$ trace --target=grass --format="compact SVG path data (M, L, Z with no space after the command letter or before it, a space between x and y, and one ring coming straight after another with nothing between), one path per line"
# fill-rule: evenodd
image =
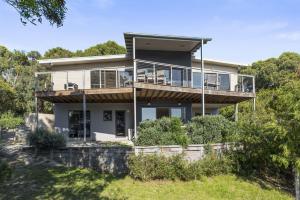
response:
M75 168L55 167L50 168L45 166L27 166L14 171L12 179L4 184L0 184L0 199L77 199L102 199L106 200L111 199L199 199L211 200L224 199L250 199L274 200L293 199L290 195L274 189L270 187L262 187L258 184L232 175L227 175L217 176L210 178L206 178L200 181L192 181L188 182L176 181L156 181L144 182L136 181L128 177L119 178L108 175L104 175L91 170Z

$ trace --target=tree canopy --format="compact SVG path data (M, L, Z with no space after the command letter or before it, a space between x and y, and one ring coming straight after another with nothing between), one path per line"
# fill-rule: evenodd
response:
M25 25L29 22L32 24L36 25L38 23L42 23L43 19L44 18L49 21L51 25L55 25L58 27L62 26L64 21L66 12L67 10L66 5L66 1L64 0L3 0L7 3L16 9L16 11L20 14L20 18L21 22Z

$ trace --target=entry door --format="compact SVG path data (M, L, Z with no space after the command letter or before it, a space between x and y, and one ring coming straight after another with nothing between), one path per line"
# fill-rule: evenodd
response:
M125 136L126 123L125 120L125 111L116 111L115 115L116 131L116 136Z

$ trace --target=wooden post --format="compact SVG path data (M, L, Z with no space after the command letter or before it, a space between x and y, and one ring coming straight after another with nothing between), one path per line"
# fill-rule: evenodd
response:
M202 116L206 115L205 114L205 96L204 91L205 93L204 84L204 67L203 52L203 46L204 44L202 39L201 42L201 72L202 82L201 80L202 88Z
M256 109L256 98L254 96L253 101L253 110L255 113Z
M238 120L238 105L240 104L236 103L235 106L235 111L234 118L237 123Z
M136 43L135 37L133 37L133 62L134 66L133 71L134 69L133 76L134 74L133 80L134 78L133 89L133 93L134 109L134 137L136 140L137 136L137 104L136 93L136 89L135 84L137 80L137 72L136 59L135 44L136 46L135 41Z

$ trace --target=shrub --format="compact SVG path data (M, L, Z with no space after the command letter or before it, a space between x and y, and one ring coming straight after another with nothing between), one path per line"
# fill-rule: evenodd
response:
M197 161L193 162L189 162L184 159L183 155L178 155L170 157L166 157L161 155L151 154L153 155L143 155L141 154L136 156L134 155L130 156L128 163L131 178L142 180L143 181L159 179L168 179L172 180L177 179L186 181L191 180L200 179L204 176L212 176L222 174L230 173L232 170L232 163L230 159L225 156L218 158L213 155L207 155L204 159Z
M220 115L216 115L214 116L197 116L192 118L191 122L188 123L186 128L190 139L192 144L201 144L216 143L227 142L230 138L230 136L234 134L236 132L235 123L230 121L224 117Z
M11 169L6 161L0 160L0 182L2 182L10 178L12 173L12 169Z
M52 133L49 132L44 130L39 130L29 135L29 141L30 145L34 146L40 149L52 149L62 147L66 145L66 142L64 136L60 134Z
M182 127L183 125L180 119L178 118L171 118L163 117L163 118L156 120L148 120L141 122L141 123L138 129L138 136L137 140L134 141L135 145L145 146L162 145L178 145L187 146L189 142L188 143L188 138L184 131Z
M23 119L19 117L15 117L12 112L8 112L6 113L5 113L1 115L0 116L0 129L2 128L9 129L13 129L22 124L23 123L24 123Z

